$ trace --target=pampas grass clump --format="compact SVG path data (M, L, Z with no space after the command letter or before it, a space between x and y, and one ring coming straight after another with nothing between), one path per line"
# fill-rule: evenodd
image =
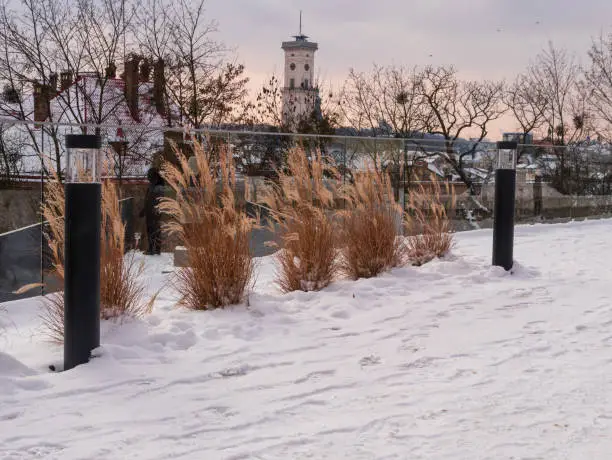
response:
M336 254L333 222L329 215L334 205L333 187L326 186L324 179L325 173L333 179L337 179L337 174L334 168L324 165L320 152L315 152L309 162L303 148L294 148L288 154L287 171L279 173L279 184L269 183L262 200L272 211L273 230L277 235L280 249L275 256L277 264L277 283L283 292L301 291L315 291L325 288L333 280L339 269Z
M145 299L145 287L140 278L145 266L136 260L133 253L125 256L125 226L122 221L116 185L104 181L102 188L101 277L101 319L112 320L140 317L150 312L156 296L148 300ZM53 180L47 184L46 197L42 210L44 218L48 223L48 229L45 235L50 249L50 255L54 273L63 284L64 275L64 187L55 173ZM61 343L64 337L64 293L53 293L45 297L42 318L46 334L51 341Z
M195 310L205 310L240 303L253 282L254 266L249 244L251 234L255 221L247 217L245 213L237 209L234 193L235 181L235 167L230 152L224 149L220 150L218 164L212 164L201 142L194 141L194 156L189 160L185 154L178 149L174 149L178 165L167 162L163 164L161 174L175 196L163 198L159 209L170 218L163 228L170 235L175 235L187 251L188 268L180 269L177 273L177 289L182 295L179 305Z
M394 200L393 193L388 175L369 168L364 171L354 174L354 183L344 186L342 195L348 207L339 213L339 240L342 254L341 267L344 274L353 280L374 277L385 271L405 263L406 249L402 238L397 236L398 220L401 222L403 212L401 208Z
M436 177L432 175L431 180L432 187L428 190L421 185L418 190L411 191L408 209L409 216L406 221L406 228L407 236L406 240L408 259L412 265L420 266L438 257L442 257L448 253L454 244L454 236L448 214L447 206L444 202L440 184ZM445 188L445 195L449 197L448 206L452 208L455 204L455 197L454 190L446 183Z

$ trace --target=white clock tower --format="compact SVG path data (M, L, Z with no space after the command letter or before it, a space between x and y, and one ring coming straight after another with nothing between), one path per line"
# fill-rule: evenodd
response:
M318 43L308 41L308 37L302 34L302 24L300 11L300 25L299 34L294 36L295 40L281 43L285 53L284 86L282 90L283 114L283 122L288 125L293 125L301 119L309 116L315 108L319 90L314 86L314 55L318 48Z

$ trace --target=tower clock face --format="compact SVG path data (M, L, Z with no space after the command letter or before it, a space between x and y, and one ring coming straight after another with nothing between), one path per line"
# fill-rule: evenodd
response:
M304 68L307 72L310 68L309 64L305 64Z
M295 70L296 66L295 63L291 63L290 66L290 68L292 71Z

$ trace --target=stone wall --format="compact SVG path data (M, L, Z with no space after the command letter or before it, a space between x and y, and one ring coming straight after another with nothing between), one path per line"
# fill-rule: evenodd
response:
M547 184L523 183L518 183L516 193L516 216L519 220L539 216L545 219L572 218L606 215L612 213L612 196L575 196L563 195ZM478 198L481 203L491 211L494 206L494 185L486 185L483 189L481 194Z

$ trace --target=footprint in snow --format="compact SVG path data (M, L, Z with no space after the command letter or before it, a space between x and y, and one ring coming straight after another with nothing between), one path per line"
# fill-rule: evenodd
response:
M332 312L331 316L334 318L343 319L348 319L350 318L350 314L348 311L344 310L337 310L333 312Z
M229 368L219 372L219 376L224 377L222 378L232 377L243 376L247 374L249 370L249 366L239 366L241 367Z
M375 355L370 355L360 359L359 364L363 367L369 366L376 365L381 363L381 358Z

